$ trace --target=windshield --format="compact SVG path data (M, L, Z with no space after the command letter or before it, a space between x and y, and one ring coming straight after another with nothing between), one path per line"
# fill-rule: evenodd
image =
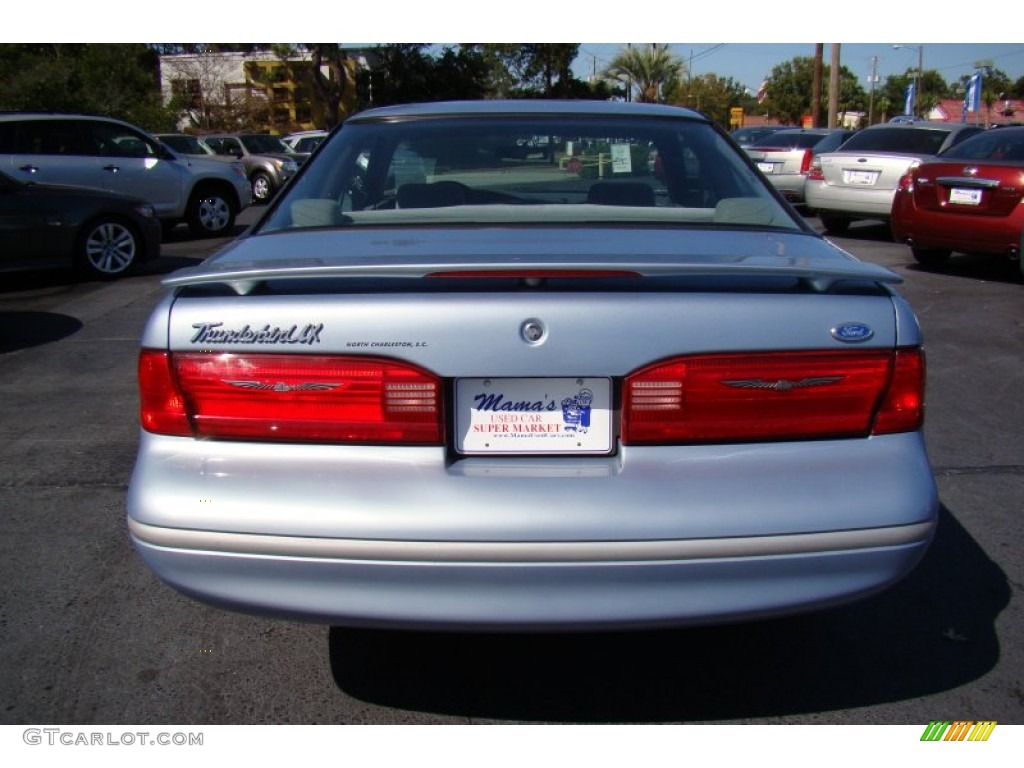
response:
M290 154L294 151L277 136L258 134L241 136L240 139L249 153L254 154L281 153Z
M334 141L326 145L292 186L263 227L263 232L298 227L421 224L642 222L799 227L756 172L727 140L705 122L688 119L601 117L592 115L577 117L451 117L388 122L354 121L346 124Z
M752 149L769 148L780 148L803 149L811 148L826 138L826 134L816 133L784 133L780 132L760 139L751 146Z

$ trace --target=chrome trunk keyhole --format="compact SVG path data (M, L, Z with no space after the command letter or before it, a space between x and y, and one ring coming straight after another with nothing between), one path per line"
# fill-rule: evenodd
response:
M521 334L523 339L529 344L534 345L542 343L546 336L547 332L545 327L541 321L535 319L531 319L525 321L521 327Z

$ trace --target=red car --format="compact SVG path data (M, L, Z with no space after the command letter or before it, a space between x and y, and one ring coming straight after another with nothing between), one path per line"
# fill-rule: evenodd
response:
M910 245L915 260L923 264L938 264L947 260L953 252L998 254L1019 260L1024 216L1024 126L1007 126L990 129L969 138L910 170L901 180L892 208L892 231L896 240Z

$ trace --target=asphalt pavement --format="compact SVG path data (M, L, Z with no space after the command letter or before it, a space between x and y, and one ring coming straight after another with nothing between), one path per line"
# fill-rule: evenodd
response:
M163 293L159 279L172 269L195 263L225 241L195 240L180 226L164 246L164 257L136 276L112 283L81 283L64 274L3 276L0 285L0 551L0 722L10 724L479 723L483 722L928 724L932 720L985 720L1024 724L1024 603L1021 592L1024 581L1024 304L1019 271L1007 263L962 257L941 268L921 269L881 225L857 224L835 241L860 258L892 268L906 280L901 289L923 323L929 366L927 441L943 503L937 540L921 565L902 584L861 602L795 618L728 626L648 632L529 635L438 634L343 630L229 613L187 599L155 579L129 545L123 503L137 443L136 357L140 333L150 309Z

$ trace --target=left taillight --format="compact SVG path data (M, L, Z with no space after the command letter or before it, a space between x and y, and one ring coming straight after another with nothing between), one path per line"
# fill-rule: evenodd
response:
M925 372L923 354L918 348L894 351L862 352L800 352L742 355L711 355L676 358L641 370L625 378L623 399L622 438L623 444L655 444L843 438L917 430L923 421Z
M349 356L206 353L172 353L144 349L139 362L142 428L154 433L208 438L307 442L442 445L444 424L442 382L438 377L415 366L392 360Z

